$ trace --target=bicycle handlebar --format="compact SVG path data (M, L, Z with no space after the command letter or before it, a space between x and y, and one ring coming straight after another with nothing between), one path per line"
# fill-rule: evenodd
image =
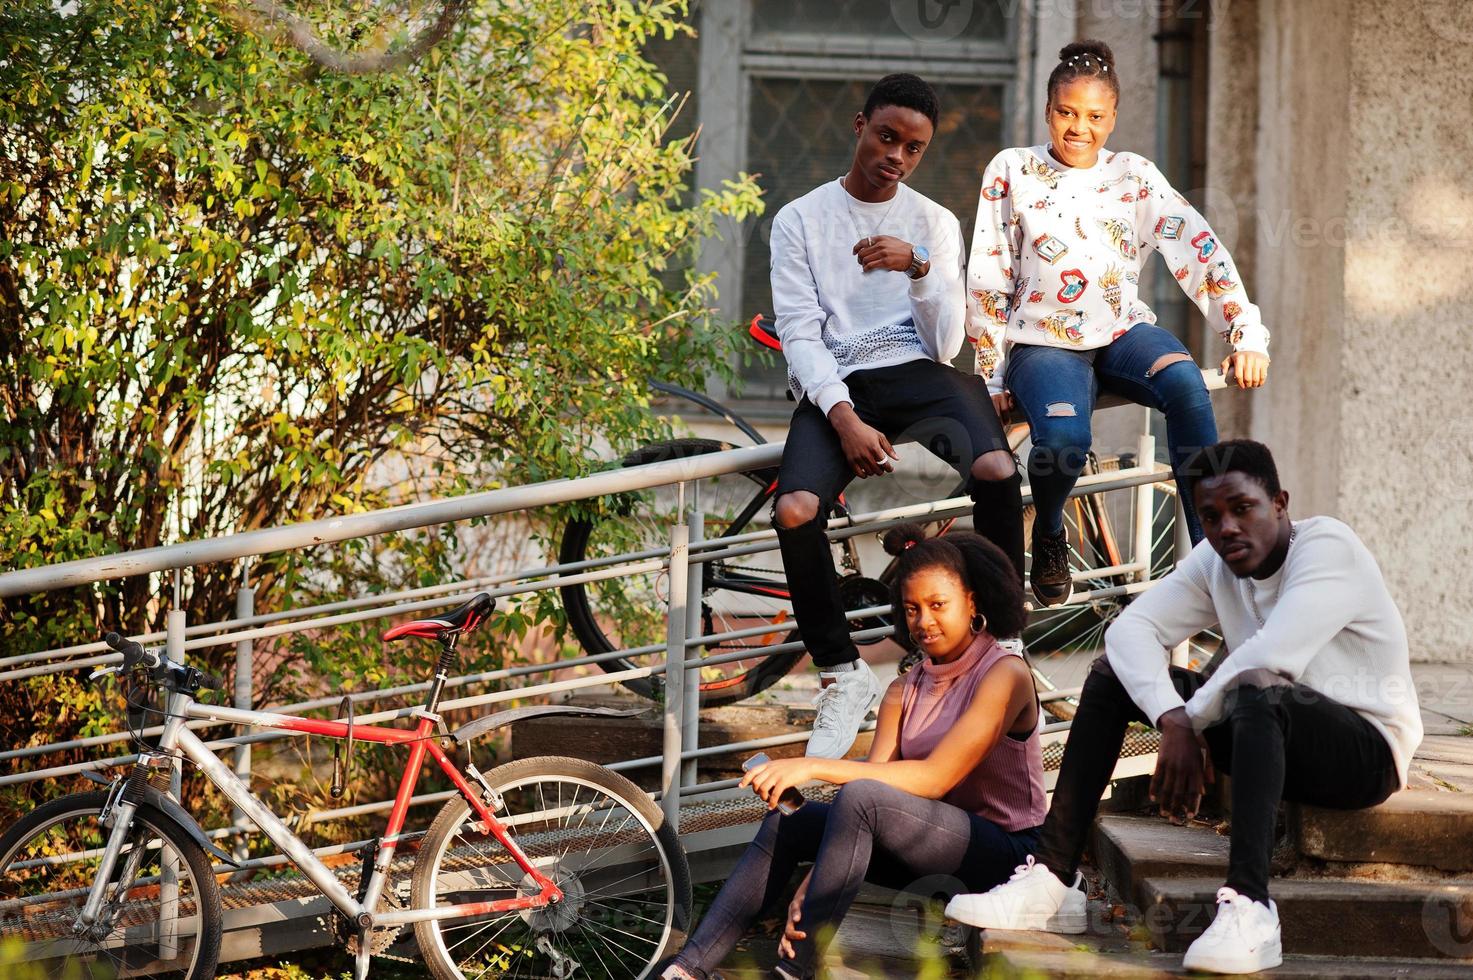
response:
M154 672L156 680L165 681L171 677L183 681L191 674L197 679L198 687L210 689L223 689L224 683L220 677L200 670L175 663L166 656L146 649L136 641L126 639L115 632L108 632L103 638L105 643L123 656L121 670L125 672L141 665Z
M144 662L150 667L159 667L159 658L157 654L150 655L141 644L136 641L126 639L115 632L109 632L103 638L104 642L114 650L122 654L125 668L130 668Z

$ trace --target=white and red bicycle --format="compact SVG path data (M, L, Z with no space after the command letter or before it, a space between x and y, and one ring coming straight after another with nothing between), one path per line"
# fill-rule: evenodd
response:
M483 592L447 616L397 625L383 638L418 637L436 640L441 649L427 697L413 728L382 727L229 708L195 701L200 690L220 686L216 678L111 633L106 638L123 662L102 671L163 691L164 732L127 773L101 790L70 795L39 806L0 836L0 945L19 939L29 976L87 978L144 976L207 980L215 975L222 935L221 875L233 864L180 804L153 785L188 759L264 833L334 907L360 979L367 975L370 955L411 925L426 967L439 980L516 976L640 978L666 953L673 931L687 928L691 905L690 872L678 838L644 790L604 767L564 756L527 758L481 773L469 760L457 766L445 748L468 750L473 739L533 713L620 714L609 710L546 705L499 712L450 732L436 713L444 683L455 665L457 640L483 623L494 602ZM354 875L326 865L185 723L196 718L347 740L406 746L410 754L386 828ZM404 834L407 811L427 754L457 790L423 834Z

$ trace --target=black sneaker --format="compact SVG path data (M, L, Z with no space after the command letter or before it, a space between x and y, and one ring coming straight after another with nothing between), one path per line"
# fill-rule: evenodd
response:
M1067 529L1061 529L1057 534L1047 535L1033 534L1030 582L1035 597L1043 606L1053 606L1066 602L1072 594L1072 581L1070 571Z

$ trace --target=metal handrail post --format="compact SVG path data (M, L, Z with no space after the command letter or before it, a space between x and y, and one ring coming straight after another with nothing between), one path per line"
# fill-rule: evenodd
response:
M1142 582L1150 581L1152 548L1154 536L1153 522L1154 518L1154 483L1143 483L1137 487L1135 501L1136 507L1135 524L1134 561L1142 566L1136 578ZM1147 428L1140 438L1138 449L1139 465L1146 467L1154 465L1155 455L1155 440Z
M166 847L161 857L160 877L159 944L161 956L177 955L179 932L178 921L180 909L178 855ZM169 658L176 663L184 663L186 615L181 602L183 568L175 568L173 604L167 613L166 628L166 648ZM170 794L175 801L181 801L183 760L176 760L170 771Z
M249 711L254 708L253 687L253 641L243 640L236 644L234 691L234 707ZM245 783L250 785L252 745L248 742L236 747L234 754L234 771ZM244 582L236 594L236 618L241 619L254 615L254 589ZM243 810L235 806L232 813L232 826L242 830L250 824L249 818ZM249 857L248 848L243 835L233 849L233 855L238 861ZM237 734L244 735L249 733L248 726L240 726Z
M1192 545L1187 525L1186 514L1180 489L1177 491L1175 505L1175 526L1174 557L1177 565L1191 553ZM1183 641L1174 648L1171 655L1172 666L1190 667L1190 641Z
M677 833L679 828L679 784L683 733L686 620L689 567L689 527L686 522L684 501L686 485L683 481L678 484L677 496L676 523L671 529L669 567L669 602L667 612L667 657L663 712L663 756L661 780L662 804L666 820Z
M683 677L684 685L682 754L699 747L700 693L700 668L688 668ZM685 640L704 634L703 612L703 563L688 561L687 590L687 604L685 622ZM689 542L692 548L704 539L704 514L702 508L699 482L692 482L689 518ZM683 788L697 785L698 760L690 756L681 766L680 784ZM680 656L685 657L685 649L683 645Z

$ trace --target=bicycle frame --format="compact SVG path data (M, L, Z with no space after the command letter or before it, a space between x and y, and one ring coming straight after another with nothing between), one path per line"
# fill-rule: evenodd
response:
M188 693L171 692L168 701L168 719L159 741L160 752L172 756L178 751L195 763L234 805L244 812L266 835L353 924L361 928L402 925L435 919L451 919L541 908L563 899L562 891L531 862L486 803L434 740L435 718L425 711L414 729L353 725L352 738L384 744L409 746L409 756L362 902L349 893L333 872L184 723L192 718L343 739L349 737L349 724L197 703ZM407 815L407 810L428 753L469 803L489 833L495 837L526 875L541 888L537 895L427 909L375 912ZM109 849L115 839L120 849L132 811L128 810L114 827ZM104 882L112 870L106 860L97 878ZM474 778L481 778L473 766L467 766Z

